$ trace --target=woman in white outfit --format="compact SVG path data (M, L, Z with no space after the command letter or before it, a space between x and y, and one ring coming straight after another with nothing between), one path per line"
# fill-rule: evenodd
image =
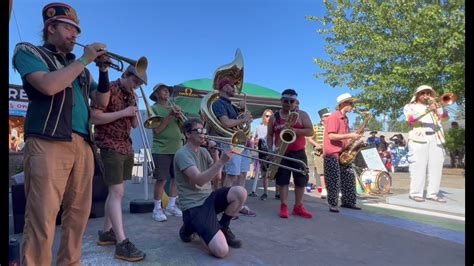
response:
M425 85L418 87L410 103L404 106L404 113L411 128L408 140L408 155L410 178L411 179L409 197L413 200L419 202L424 201L423 195L426 175L428 178L428 184L427 188L426 199L442 203L447 202L442 196L438 195L441 181L444 158L444 134L440 122L448 119L448 114L444 107L436 103L436 94L432 87Z

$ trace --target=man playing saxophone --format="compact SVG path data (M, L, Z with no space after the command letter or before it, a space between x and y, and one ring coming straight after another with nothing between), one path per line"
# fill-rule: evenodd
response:
M163 118L159 126L153 129L153 136L152 155L156 168L153 174L156 181L154 189L154 208L152 218L156 221L162 222L167 220L166 214L181 217L183 212L175 205L177 192L174 176L173 165L174 154L182 145L182 136L179 124L179 116L181 113L179 106L174 105L170 105L169 97L172 91L172 87L160 83L155 86L150 99L156 102L152 108L153 113L158 116ZM169 175L171 178L168 206L164 206L163 211L161 201L164 191L164 187Z
M342 195L341 200L341 207L359 210L362 209L356 205L356 197L355 178L350 164L340 164L339 157L344 148L350 144L350 140L354 141L362 137L362 134L354 133L349 133L349 121L346 114L354 110L354 104L357 100L348 93L344 93L337 97L337 102L336 111L326 118L324 135L323 140L323 145L324 167L325 179L328 192L328 198L329 210L332 212L339 212L338 205L338 197L340 190Z
M308 114L300 109L295 111L297 104L297 94L295 90L291 89L287 89L282 92L281 101L282 109L277 112L270 118L267 135L267 143L269 150L275 150L274 147L279 147L281 142L280 133L283 129L289 128L294 132L295 136L294 140L287 146L286 151L282 155L301 160L307 164L307 157L305 151L305 137L313 136L313 128L312 123ZM306 185L309 179L309 176L280 167L275 175L276 183L279 187L281 205L279 214L281 218L289 218L288 207L288 188L291 174L293 174L293 178L295 186L295 204L293 210L293 214L307 218L312 218L312 214L303 207L303 197ZM283 159L280 164L298 169L302 166L294 162ZM296 113L298 118L294 121L287 121L292 119Z

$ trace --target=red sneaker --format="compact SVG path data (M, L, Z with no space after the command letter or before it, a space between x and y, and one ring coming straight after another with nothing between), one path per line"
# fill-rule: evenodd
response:
M286 204L282 203L281 204L280 208L280 212L279 216L282 218L287 218L289 217L288 206Z
M295 205L292 213L293 215L297 215L306 218L312 218L312 214L305 209L303 205L304 204L299 204L301 205Z

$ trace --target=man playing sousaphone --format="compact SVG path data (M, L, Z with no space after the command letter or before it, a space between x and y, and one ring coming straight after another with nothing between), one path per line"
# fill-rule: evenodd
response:
M305 137L313 135L313 130L312 123L308 114L300 109L296 110L297 92L292 89L285 89L282 93L281 99L282 109L277 112L270 118L267 135L267 143L270 150L275 150L274 147L278 147L281 141L280 136L280 132L289 125L291 130L295 133L296 137L292 143L288 145L285 154L282 155L301 160L307 164L307 157L305 151ZM281 203L280 210L280 218L289 218L288 207L288 195L290 176L292 173L295 186L295 204L293 210L293 214L307 218L312 218L312 214L303 207L303 200L304 190L309 178L308 174L305 175L298 172L288 170L280 167L275 176L277 185L280 186L280 199ZM283 159L281 163L283 165L300 169L301 165L294 162ZM287 122L291 112L297 112L298 117L291 126Z
M172 87L160 83L155 86L153 91L149 98L156 102L152 108L154 115L161 117L162 119L158 127L153 129L153 137L152 156L156 167L153 175L156 180L154 191L154 208L152 218L156 221L162 222L167 220L166 214L180 217L182 214L181 210L175 205L177 192L175 183L173 167L173 159L176 152L182 145L182 136L180 127L178 121L180 110L179 106L171 106L169 103L169 98L172 91ZM164 188L168 176L171 176L170 191L170 195L168 204L163 211L161 204Z
M219 91L219 99L212 104L212 109L216 117L221 123L224 128L234 128L237 126L248 123L253 119L250 113L245 113L243 117L239 118L240 110L230 102L230 98L235 95L235 87L238 83L235 79L230 76L221 78L217 84L217 88ZM223 184L225 187L229 187L233 185L238 185L245 186L245 179L250 167L250 159L242 156L233 156L225 166L224 171L226 173ZM244 215L252 216L256 216L255 212L254 212L244 205L240 213ZM241 154L249 154L248 150L244 150ZM241 106L242 110L243 106Z

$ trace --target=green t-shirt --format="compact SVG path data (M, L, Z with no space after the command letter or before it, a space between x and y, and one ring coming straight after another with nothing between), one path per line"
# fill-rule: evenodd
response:
M72 113L72 130L89 136L89 112L85 101L83 96L77 79L73 83L74 99L74 103ZM50 72L48 66L39 58L31 52L24 49L20 49L15 56L15 63L20 74L22 79L26 79L26 76L31 73L41 71L46 72ZM91 92L97 89L97 83L92 80L90 88ZM71 63L72 61L68 62Z
M173 118L165 129L159 134L153 133L153 139L152 154L175 154L178 149L182 146L182 136L178 121L176 118ZM152 107L154 114L160 117L166 117L170 112L172 107L165 108L160 105L156 103Z
M207 150L201 147L197 152L191 150L186 146L182 146L176 153L174 157L174 170L176 185L179 197L178 198L180 206L183 211L190 208L201 206L212 192L212 187L210 181L202 186L193 185L189 182L189 178L182 172L188 168L188 167L195 166L202 172L208 169L213 162L213 160Z

